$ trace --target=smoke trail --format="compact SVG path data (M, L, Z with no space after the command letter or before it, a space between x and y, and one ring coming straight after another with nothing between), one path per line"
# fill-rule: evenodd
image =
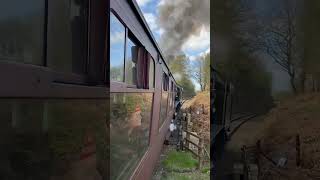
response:
M180 52L183 45L188 39L192 35L199 34L202 28L204 28L209 31L210 25L210 0L161 0L159 4L159 17L158 22L160 26L164 31L161 37L160 44L163 51L166 56L174 55Z

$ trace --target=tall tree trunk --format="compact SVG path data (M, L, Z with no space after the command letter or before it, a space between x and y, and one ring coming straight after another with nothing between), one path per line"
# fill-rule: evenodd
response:
M295 95L297 93L297 89L295 83L295 76L294 75L290 75L290 84L292 89Z

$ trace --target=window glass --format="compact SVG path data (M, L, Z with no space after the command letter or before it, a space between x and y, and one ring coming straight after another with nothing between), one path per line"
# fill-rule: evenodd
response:
M153 59L151 56L150 60L149 75L149 88L154 88L154 80L155 68L155 64Z
M84 180L107 179L109 170L108 163L108 138L109 130L107 129L106 118L107 100L3 100L0 101L0 117L1 121L0 132L0 143L1 175L2 179L43 179L58 180L62 179L79 180Z
M88 52L88 36L89 0L49 0L48 34L48 66L57 71L70 72L81 74L86 73L86 69Z
M167 106L168 96L168 92L164 91L162 91L161 104L160 118L160 122L159 127L160 129L163 123L166 119L167 115Z
M112 162L111 171L111 179L129 179L138 164L146 151L149 144L149 136L151 116L151 110L153 98L153 93L111 93L111 101L110 132L110 161Z
M21 0L2 0L0 8L0 61L13 61L23 63L38 65L43 65L44 63L43 59L44 29L44 23L45 1L41 0L19 1Z
M165 120L166 120L167 114L168 97L168 92L164 90L165 86L165 80L162 81L162 86L161 101L160 116L159 127L160 129L162 125ZM165 79L165 76L163 76L163 79ZM165 75L165 73L162 74Z
M123 82L124 80L124 61L125 35L125 28L122 23L118 20L114 14L110 13L110 80L113 81L119 81Z
M125 72L125 79L126 83L133 85L136 85L137 75L137 69L136 65L137 63L137 59L134 58L136 57L135 55L137 52L137 45L134 43L133 43L131 39L127 38L127 46L126 55Z
M169 106L168 104L169 108L168 107L169 110L168 111L170 112L172 107L172 103L171 98L172 94L169 90L168 97L168 102Z
M163 73L163 77L162 81L163 85L161 86L164 88L161 88L165 91L168 91L169 87L169 78L167 74L165 73Z

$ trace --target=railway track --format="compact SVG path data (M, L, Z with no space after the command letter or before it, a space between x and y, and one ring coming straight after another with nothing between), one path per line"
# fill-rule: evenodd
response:
M240 117L235 118L231 120L230 128L228 129L227 134L228 139L230 139L233 134L245 123L250 120L260 115L261 114L251 114L249 115L244 115Z

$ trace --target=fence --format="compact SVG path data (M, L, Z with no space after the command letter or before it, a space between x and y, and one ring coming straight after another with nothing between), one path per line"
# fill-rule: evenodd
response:
M196 134L193 133L188 130L188 127L191 123L191 110L189 107L188 113L184 113L183 115L184 123L183 129L182 131L186 133L186 137L183 140L183 148L189 151L197 157L198 161L198 169L201 169L204 162L205 156L206 154L210 160L210 156L208 152L206 150L204 146L204 142L203 138L202 138Z

